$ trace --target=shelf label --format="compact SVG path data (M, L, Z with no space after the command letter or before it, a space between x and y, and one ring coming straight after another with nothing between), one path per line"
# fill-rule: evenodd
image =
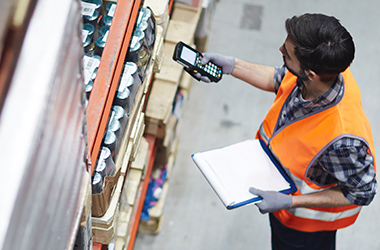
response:
M113 4L109 10L108 15L109 16L113 17L115 12L116 6L116 4L114 4L114 6Z
M84 29L82 29L82 42L83 44L86 40L89 33L89 31Z
M85 16L91 16L93 15L96 8L96 5L94 4L89 3L81 1L81 14Z
M100 60L97 58L95 58L88 56L85 55L83 58L84 74L84 82L87 83L90 79L96 68L98 68L100 64Z
M108 38L109 30L108 30L104 36L102 40L104 42L106 42Z

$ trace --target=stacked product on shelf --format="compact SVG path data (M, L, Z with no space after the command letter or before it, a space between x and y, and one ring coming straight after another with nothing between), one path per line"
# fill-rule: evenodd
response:
M81 0L81 12L83 21L82 34L82 38L84 53L88 55L96 55L101 56L106 43L108 37L109 31L115 11L116 7L116 2L104 2L104 4L102 0Z
M168 24L164 40L163 61L160 72L155 74L150 95L147 104L145 120L146 124L146 128L145 132L158 138L157 149L152 177L147 191L145 205L143 211L139 228L139 232L150 234L155 234L159 233L162 220L165 201L169 186L170 174L174 164L179 143L178 134L180 127L181 115L184 109L190 90L193 79L184 71L183 67L172 60L175 45L180 41L190 44L194 44L194 36L201 10L201 5L194 7L178 3L174 3L172 16Z
M0 131L0 141L3 163L13 167L5 169L6 185L10 190L7 194L10 200L3 204L0 231L0 249L89 249L114 244L116 249L132 249L144 202L150 180L156 153L159 152L153 173L152 183L155 200L148 205L155 205L143 211L150 218L155 218L151 211L163 204L170 171L174 163L178 141L176 135L181 107L187 96L187 89L180 87L185 80L181 72L177 72L168 80L165 76L172 74L167 69L164 54L164 36L166 44L169 22L169 15L173 0L125 0L113 1L91 0L53 1L42 0L25 3L28 8L24 17L14 16L13 28L21 20L31 21L23 26L27 31L19 57L18 53L1 53L8 56L14 54L14 74L6 77L3 73L1 78L13 79L7 87L6 98L1 99L1 118ZM159 80L175 82L175 89L162 87L161 92L170 97L169 104L164 101L164 110L171 109L163 134L148 133L145 122L155 123L154 118L146 118L148 96L153 101L157 96L157 87L151 87L153 73L157 73L154 82ZM0 27L1 38L0 51L4 46L4 21ZM186 32L194 33L194 20L191 16L192 26L183 26ZM10 1L3 1L0 6L9 11ZM14 36L12 42L16 39L21 48L21 31L19 36ZM9 15L3 15L1 20L9 19ZM156 140L160 140L158 150Z
M141 98L136 98L138 90L144 80L147 68L150 62L155 36L155 29L149 8L140 8L136 24L123 67L122 72L114 98L110 114L95 167L93 175L93 182L92 193L97 196L93 196L93 216L103 216L107 210L113 189L117 182L120 173L118 172L121 168L117 166L116 159L122 146L122 141L129 124L129 130L132 130L134 120L129 119L133 106L140 106ZM82 0L82 16L84 23L82 31L82 39L84 50L84 82L86 90L87 98L89 98L97 75L97 71L100 64L102 53L106 43L116 7L116 2L104 2L100 0Z
M159 221L167 192L170 172L174 164L178 142L177 133L182 110L188 94L191 78L182 74L182 68L168 60L171 56L171 46L179 40L192 44L197 19L199 15L199 8L190 8L177 4L173 19L169 23L169 15L173 0L125 0L113 1L91 0L54 1L40 0L31 5L35 10L28 10L28 15L32 15L11 83L1 111L0 136L0 151L5 164L13 167L5 169L6 185L10 190L7 194L10 199L2 205L2 216L0 222L0 249L99 249L111 244L117 249L132 249L142 213L145 221ZM186 37L176 37L172 33L177 33L181 28ZM158 225L154 225L152 231L157 232Z
M141 163L141 154L149 155L148 159L154 159L155 145L153 137L144 138L143 134L145 130L145 116L144 109L149 88L152 74L160 68L158 57L162 48L162 28L155 25L155 20L148 5L139 9L126 55L122 63L122 67L104 134L98 156L95 163L93 181L103 180L103 183L93 182L92 207L92 229L94 248L112 244L118 249L125 247L133 247L133 243L138 224L138 219L146 189L143 182L145 175L149 181L151 167L147 166L148 162ZM115 170L113 176L107 176L108 164ZM95 63L96 67L102 67L103 54L100 59L100 65ZM100 82L96 75L93 83ZM89 67L94 65L91 62ZM96 84L92 87L97 88ZM85 68L87 64L83 63ZM93 72L87 74L93 75Z

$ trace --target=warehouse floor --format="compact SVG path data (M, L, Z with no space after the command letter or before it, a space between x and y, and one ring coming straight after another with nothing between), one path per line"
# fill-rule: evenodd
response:
M139 233L135 245L135 250L227 250L254 249L263 250L270 249L270 229L267 215L261 215L255 206L249 206L227 211L190 158L192 153L226 145L254 137L257 129L274 99L274 94L260 91L230 76L225 76L219 84L194 83L181 123L180 134L180 146L174 169L170 179L170 188L166 202L161 231L158 235L152 236ZM380 1L376 0L360 1L345 1L323 0L314 1L294 0L290 1L276 0L221 0L216 4L209 33L208 51L218 52L259 63L277 66L282 66L282 57L278 49L284 41L286 35L284 24L286 18L308 12L319 12L336 16L351 33L356 44L356 57L351 69L361 89L364 109L372 125L377 155L380 155L380 115L380 85L377 78L380 74L380 20L378 16ZM380 222L380 196L378 195L370 206L364 207L357 221L353 226L339 231L337 235L337 250L356 249L372 250L380 248L379 228Z

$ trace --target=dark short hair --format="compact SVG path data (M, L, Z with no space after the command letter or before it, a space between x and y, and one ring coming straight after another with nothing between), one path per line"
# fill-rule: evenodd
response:
M320 75L336 75L343 71L350 65L354 58L355 48L352 37L346 29L341 25L339 20L334 17L321 14L305 14L299 17L295 16L286 20L286 28L289 38L295 45L295 55L300 62L302 70L311 70Z

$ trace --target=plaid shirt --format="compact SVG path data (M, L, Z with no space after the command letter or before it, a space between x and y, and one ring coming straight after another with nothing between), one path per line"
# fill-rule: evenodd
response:
M327 148L308 170L307 176L312 181L320 185L326 185L338 182L345 197L352 203L358 205L368 205L372 200L377 190L377 183L375 178L374 161L373 157L367 153L368 146L362 140L346 137L340 139ZM335 104L342 98L344 91L343 78L341 74L328 92L313 101L305 101L302 97L302 85L299 81L296 86L285 103L276 126L275 131L290 122L302 118L311 113ZM274 80L275 90L277 91L286 72L286 67L276 68Z

